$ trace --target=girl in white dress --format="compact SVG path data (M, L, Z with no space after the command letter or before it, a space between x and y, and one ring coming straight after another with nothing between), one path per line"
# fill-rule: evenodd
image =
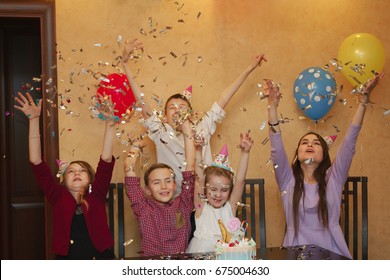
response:
M220 153L212 165L203 170L203 174L199 176L199 181L195 188L194 199L196 229L187 250L188 253L195 253L212 252L217 241L222 239L222 235L218 223L219 218L226 226L232 218L236 216L237 205L241 200L245 184L245 180L249 159L249 153L253 143L249 132L244 135L240 133L240 143L241 155L235 183L233 179L235 175L230 168L226 144L222 149Z

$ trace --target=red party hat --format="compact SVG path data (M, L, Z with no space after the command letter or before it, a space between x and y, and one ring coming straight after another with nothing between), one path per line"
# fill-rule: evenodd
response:
M191 85L180 93L182 94L180 95L183 95L187 100L191 101L192 89L192 85Z
M337 137L337 135L330 135L332 136L327 136L323 137L328 146L328 148L330 148L332 144L333 144Z

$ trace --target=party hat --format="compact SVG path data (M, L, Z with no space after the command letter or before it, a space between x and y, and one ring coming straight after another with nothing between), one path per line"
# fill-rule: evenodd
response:
M332 136L327 136L323 137L328 146L328 148L330 148L332 144L333 144L337 137L337 135L330 135Z
M189 101L191 101L192 89L192 85L191 85L180 93L182 95Z
M62 174L63 175L66 169L69 165L70 164L66 161L63 161L59 159L56 159L57 164L59 168L56 176L57 177L59 178Z
M213 166L219 167L225 169L229 171L232 171L229 160L228 153L227 145L225 144L222 148L218 155L216 157L212 165Z

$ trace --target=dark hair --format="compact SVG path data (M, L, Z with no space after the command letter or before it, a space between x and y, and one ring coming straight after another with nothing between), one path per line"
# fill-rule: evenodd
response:
M204 183L205 183L204 187L206 188L206 185L209 180L209 177L212 175L225 177L229 179L230 189L229 198L234 184L233 181L234 177L234 173L223 168L215 166L208 166L208 167L204 169L205 180Z
M293 196L293 207L294 229L296 235L299 229L298 217L299 202L302 196L305 197L304 184L304 176L302 171L300 162L298 158L298 150L301 142L304 137L311 134L315 135L319 140L323 150L323 159L322 161L315 170L313 175L318 183L319 187L318 191L319 195L318 215L323 224L327 229L328 225L328 210L326 196L326 171L331 165L328 146L324 139L318 134L313 132L309 132L302 136L298 143L297 149L296 149L293 161L291 165L295 179L295 184Z
M165 113L166 111L168 102L173 99L180 99L185 101L191 110L192 110L192 107L190 101L183 95L179 93L175 94L174 94L170 96L167 100L165 104Z
M169 165L162 163L155 163L148 168L144 174L144 181L146 186L148 186L149 181L149 177L150 173L156 169L169 169L173 175L173 177L174 181L176 176L174 171Z

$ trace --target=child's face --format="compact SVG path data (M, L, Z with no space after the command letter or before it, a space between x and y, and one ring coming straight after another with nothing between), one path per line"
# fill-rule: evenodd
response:
M299 144L298 151L298 158L301 162L311 158L314 163L321 163L323 159L323 149L320 141L316 135L312 134L308 134L302 138Z
M170 100L169 101L166 105L165 115L167 123L171 125L173 127L177 126L176 125L174 121L174 116L180 111L189 109L189 105L188 104L185 100L179 98L175 98Z
M173 175L171 170L167 168L159 168L152 171L149 175L148 185L146 188L147 193L153 197L156 201L164 203L169 202L173 198L176 188L176 182Z
M65 186L71 191L78 192L84 192L90 182L89 174L88 173L87 169L77 163L72 163L72 164L68 166L65 172L64 177Z
M230 184L230 179L224 176L210 175L209 180L206 185L206 196L208 200L208 203L215 208L219 208L223 206L227 201L229 198L230 193L231 189Z

